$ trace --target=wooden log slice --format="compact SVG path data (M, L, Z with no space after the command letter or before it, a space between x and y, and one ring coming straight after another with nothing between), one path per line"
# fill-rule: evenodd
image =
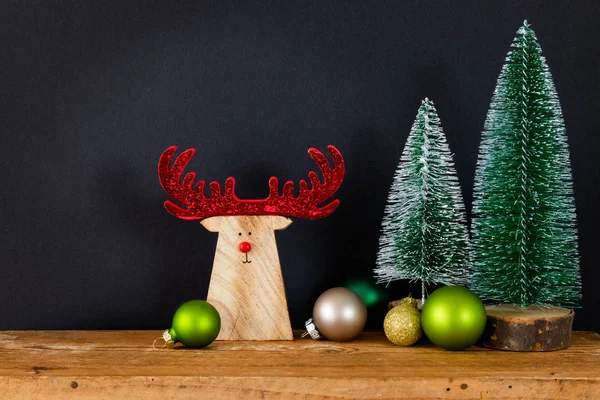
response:
M483 346L494 349L517 351L551 351L569 348L571 344L572 325L575 311L559 307L531 305L523 308L515 304L500 304L486 307L487 315L487 324L482 339Z
M401 300L393 300L389 302L388 303L387 310L389 311L400 304ZM422 300L421 299L417 299L417 308L420 312L422 310L423 306Z

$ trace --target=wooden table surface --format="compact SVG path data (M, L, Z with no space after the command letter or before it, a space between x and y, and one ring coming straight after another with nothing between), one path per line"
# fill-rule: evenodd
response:
M405 348L392 345L381 332L366 332L353 342L339 343L299 338L299 332L295 332L296 340L288 342L216 342L204 349L197 350L181 348L158 350L152 349L152 341L162 333L158 331L1 331L0 336L0 398L13 399L177 399L324 398L386 398L390 399L449 398L600 399L600 335L589 332L574 332L572 346L567 350L544 353L518 353L490 350L478 347L459 352L446 351L427 344Z

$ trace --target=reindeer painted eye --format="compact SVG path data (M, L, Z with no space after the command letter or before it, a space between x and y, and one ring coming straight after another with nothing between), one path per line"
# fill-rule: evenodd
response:
M248 235L252 235L252 232L248 232Z
M242 236L242 233L240 231L238 235L241 236Z

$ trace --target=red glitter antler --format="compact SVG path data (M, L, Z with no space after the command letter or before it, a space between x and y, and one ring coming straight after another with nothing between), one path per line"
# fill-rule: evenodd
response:
M339 205L338 198L322 206L320 205L333 196L341 184L344 174L344 160L338 149L330 145L328 149L334 161L334 168L330 168L328 161L323 153L314 148L308 150L309 154L319 167L323 175L323 183L319 181L318 175L313 171L308 173L311 183L311 189L303 179L299 183L300 190L298 198L293 196L294 183L290 180L284 184L281 196L278 191L279 183L277 177L271 177L269 181L269 196L262 200L241 200L234 194L235 180L232 176L225 180L225 194L221 194L221 185L217 182L210 183L210 197L205 195L205 181L201 180L194 186L195 172L188 172L181 182L183 171L195 153L196 149L189 149L180 154L171 165L177 147L171 146L161 155L158 166L158 172L161 185L169 195L181 205L181 206L168 199L164 204L167 211L179 218L187 220L198 220L214 216L237 215L277 215L313 219L322 218L332 213Z

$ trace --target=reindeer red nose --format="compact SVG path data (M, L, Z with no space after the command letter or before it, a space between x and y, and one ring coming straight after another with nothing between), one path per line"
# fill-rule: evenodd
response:
M241 242L239 246L240 251L244 253L248 253L251 249L252 248L251 243L243 241L245 242Z

